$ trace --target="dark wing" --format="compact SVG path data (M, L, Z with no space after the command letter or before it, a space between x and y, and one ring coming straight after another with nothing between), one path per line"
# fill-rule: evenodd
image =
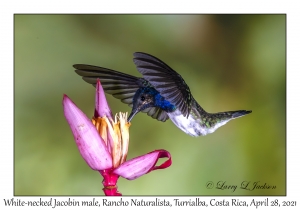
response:
M189 88L184 81L181 76L166 64L162 61L155 57L146 53L136 52L133 60L138 70L143 76L146 80L150 82L153 87L167 100L173 104L181 111L184 116L188 117L191 109L192 96Z
M78 75L82 76L83 80L95 86L96 86L97 78L99 78L102 86L105 92L112 95L114 97L121 100L123 103L128 104L131 108L133 101L133 97L138 89L141 87L149 87L150 83L144 79L133 76L106 68L88 65L82 64L76 64L72 66L76 69L75 71ZM160 121L167 121L168 117L167 113L159 108L155 107L151 107L142 111L147 113L151 117Z

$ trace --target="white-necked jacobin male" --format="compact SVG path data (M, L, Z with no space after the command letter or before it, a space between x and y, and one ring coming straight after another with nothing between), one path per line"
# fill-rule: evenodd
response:
M138 112L144 112L153 118L163 122L170 118L176 126L186 133L192 136L202 136L213 132L218 128L233 119L243 116L252 112L244 110L220 112L218 113L208 113L201 107L193 97L189 88L181 76L169 66L159 59L151 55L140 52L136 52L133 59L138 71L144 76L140 78L106 68L82 64L74 64L75 72L80 75L87 82L91 84L96 85L97 78L99 78L105 92L111 95L132 107L132 111L128 118L129 123Z

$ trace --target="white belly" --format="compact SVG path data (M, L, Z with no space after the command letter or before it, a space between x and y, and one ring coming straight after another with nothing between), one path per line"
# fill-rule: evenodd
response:
M216 125L209 128L208 128L204 125L201 126L201 120L199 119L194 119L190 114L188 118L187 118L182 115L181 114L179 110L175 110L174 112L168 114L169 117L176 126L186 133L194 137L208 135L206 134L212 133L218 128L227 123L230 120L226 120L222 122L216 124Z

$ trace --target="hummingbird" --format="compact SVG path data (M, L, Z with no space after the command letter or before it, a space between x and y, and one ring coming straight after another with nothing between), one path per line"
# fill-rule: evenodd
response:
M180 129L187 134L195 137L202 136L212 133L232 119L241 117L252 112L245 110L229 111L214 113L208 113L199 105L192 95L190 89L182 77L174 70L161 60L149 54L135 51L133 61L136 66L137 70L141 73L143 77L137 77L106 68L83 64L77 64L73 65L77 74L82 76L83 80L95 86L98 78L99 78L105 92L120 100L124 103L129 105L132 109L127 121L130 122L135 115L140 112L146 113L153 118L163 122L169 119Z

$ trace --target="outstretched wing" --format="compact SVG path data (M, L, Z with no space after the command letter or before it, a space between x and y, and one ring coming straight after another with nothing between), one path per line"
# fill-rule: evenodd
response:
M184 116L188 117L191 109L192 96L189 88L181 76L175 71L162 61L155 57L151 55L145 53L139 52L135 52L133 60L136 66L138 71L142 74L145 79L150 82L153 87L167 100L173 104L181 111Z
M133 97L138 89L141 87L149 87L150 83L147 80L133 76L113 70L101 67L83 64L76 64L72 66L76 69L75 71L78 75L82 76L83 80L95 86L96 86L97 78L99 78L102 86L105 92L112 95L114 97L121 100L123 103L128 104L131 108L133 101ZM151 107L142 111L142 112L146 112L149 116L160 121L167 121L168 117L167 113L163 110L159 108L155 107Z

